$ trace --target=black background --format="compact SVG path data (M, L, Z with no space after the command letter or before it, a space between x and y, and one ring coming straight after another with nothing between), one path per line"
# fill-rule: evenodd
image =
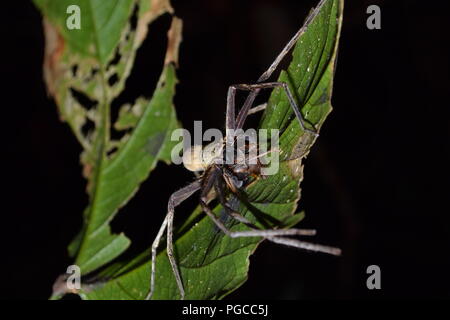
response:
M449 67L445 36L448 32L446 8L443 1L429 5L421 1L346 1L333 101L334 111L326 121L319 139L306 162L302 196L299 205L307 214L302 226L317 228L316 242L340 246L344 253L341 259L263 243L251 259L250 279L227 299L250 298L296 299L301 298L371 298L450 297L450 282L448 184L449 121L447 117L449 90ZM1 52L3 154L3 177L1 233L1 296L5 298L49 298L53 281L71 262L66 253L66 246L81 227L81 213L87 202L78 157L81 150L66 124L59 121L54 102L47 98L42 77L44 40L39 13L28 0L2 3ZM230 84L252 82L260 75L299 27L309 10L318 1L240 0L174 1L175 13L184 20L184 40L182 45L176 101L177 115L187 129L191 129L195 120L204 120L203 127L223 127L226 91ZM191 180L192 176L184 168L159 164L149 179L113 222L114 231L123 231L134 241L130 253L138 252L150 244L165 213L166 201L171 193ZM135 67L119 102L131 101L142 94L150 97L160 72L170 18L165 16L152 25L147 39L138 53ZM380 265L382 273L382 290L370 292L366 287L366 267L372 264ZM382 8L382 30L366 29L366 7L376 3ZM178 211L179 219L183 219L195 203L195 199Z

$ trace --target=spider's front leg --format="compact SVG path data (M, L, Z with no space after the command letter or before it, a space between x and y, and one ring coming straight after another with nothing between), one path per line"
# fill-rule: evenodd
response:
M282 88L285 92L287 96L290 106L296 116L303 131L306 131L313 134L317 136L318 134L315 128L310 129L305 126L305 120L297 105L288 85L284 82L266 82L268 83L246 84L240 84L234 85L229 87L229 93L227 101L227 116L229 114L234 116L234 111L235 107L234 102L235 93L237 89L247 91L249 91L254 94L249 96L256 95L261 89L274 88ZM246 118L249 114L257 112L266 107L266 105L258 106L252 109L251 109L246 100L242 109L239 113L236 119L233 124L235 129L242 129Z
M167 226L167 253L180 293L181 299L184 299L185 294L183 285L176 261L173 255L173 220L175 207L180 204L198 190L199 190L201 186L199 181L196 181L173 193L169 199L168 206L168 212L152 245L151 254L152 258L151 265L151 273L150 290L145 300L150 300L154 292L156 268L156 253L162 236Z
M256 83L261 84L268 80L281 62L297 42L301 35L305 32L309 25L318 14L325 0L321 0L321 1L305 20L304 24L296 33L285 46L273 62L269 67L258 79ZM242 128L245 122L246 118L250 113L251 107L253 103L261 88L255 88L257 89L251 90L244 103L244 104L237 117L235 128Z

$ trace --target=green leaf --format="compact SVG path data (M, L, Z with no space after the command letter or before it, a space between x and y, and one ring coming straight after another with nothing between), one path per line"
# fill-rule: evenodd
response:
M111 138L111 103L123 91L135 59L136 52L146 37L148 24L164 13L173 13L169 0L33 0L43 14L46 43L44 66L44 75L48 92L55 100L62 119L68 123L83 149L81 160L84 174L88 181L89 203L84 213L83 229L69 246L69 252L85 276L103 266L121 254L131 244L124 234L112 234L109 224L119 209L128 202L159 161L170 162L170 151L174 143L170 141L170 134L178 125L172 100L175 93L176 78L174 66L177 62L178 48L181 38L181 21L174 17L169 34L169 43L163 70L156 88L151 99L139 98L133 103L122 106L119 112L120 116L114 128L122 135L118 141ZM80 29L69 29L66 21L74 12L67 13L67 8L73 5L79 6Z
M249 265L249 256L253 253L261 239L257 238L244 238L232 239L226 236L207 218L197 209L176 234L175 253L185 287L186 299L219 299L236 289L246 281ZM303 177L302 159L306 156L315 139L312 135L302 131L288 104L285 94L278 90L274 90L269 100L260 128L278 128L281 132L280 144L283 154L279 172L265 179L259 179L246 188L248 203L242 203L235 198L231 198L230 204L250 220L262 227L289 227L301 220L304 215L294 215L300 195L299 185ZM331 96L338 42L342 20L343 0L322 0L317 8L304 33L297 42L289 68L282 72L279 79L288 83L295 94L302 111L309 123L319 129L331 110ZM149 250L129 262L115 264L105 270L99 275L106 280L83 288L79 294L85 299L143 299L149 291L150 269ZM179 292L165 250L161 250L157 257L156 288L153 299L179 299ZM228 218L221 207L217 206L214 211L232 231L247 229L241 224Z
M126 144L121 147L113 159L104 161L104 165L100 171L94 200L89 208L89 218L84 239L80 247L76 262L86 274L112 260L113 256L127 248L123 241L107 236L110 232L109 223L116 211L121 207L133 196L141 182L147 178L149 173L156 165L157 159L170 159L170 154L166 145L170 143L170 135L177 125L176 117L173 108L168 108L172 102L176 80L174 66L170 64L164 70L153 97L150 101L145 104L145 111L138 122Z

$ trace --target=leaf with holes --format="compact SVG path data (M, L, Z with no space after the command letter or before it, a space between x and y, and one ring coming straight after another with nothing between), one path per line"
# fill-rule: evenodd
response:
M174 12L168 0L33 0L42 13L46 41L44 67L44 76L48 93L56 102L61 119L68 123L83 149L81 157L84 175L88 181L89 204L84 213L83 229L69 247L69 253L73 256L83 275L88 274L109 262L122 253L131 242L122 234L112 234L109 224L119 209L127 203L160 160L169 162L171 147L170 134L178 125L173 104L176 82L175 67L178 57L178 47L181 40L181 21L174 17L168 34L169 42L162 74L151 99L139 98L135 102L121 106L117 122L112 126L110 112L112 101L122 92L133 65L136 53L146 36L148 24L163 14ZM120 140L112 140L110 132L112 127L122 133ZM69 28L68 18L80 20L79 28Z
M299 222L304 214L294 214L300 195L300 183L303 177L303 161L316 138L301 129L289 105L284 93L276 89L271 94L266 111L260 124L260 128L275 128L281 131L280 147L283 152L278 173L263 180L259 179L247 187L246 192L247 201L242 202L234 198L230 198L230 206L261 227L289 227ZM175 234L175 256L179 265L186 292L186 299L220 299L245 283L249 267L249 258L262 238L242 238L232 239L226 236L207 217L206 219L198 208ZM279 80L287 82L293 91L307 122L319 129L331 110L331 97L337 50L342 20L343 0L322 0L306 21L303 33L296 44L290 65L286 71L282 71ZM106 280L84 285L79 293L85 299L143 299L149 291L150 271L149 250L131 261L113 264L98 276ZM156 286L153 299L178 299L180 295L165 250L161 250L157 257ZM245 230L246 227L225 215L221 206L217 206L214 211L232 231Z

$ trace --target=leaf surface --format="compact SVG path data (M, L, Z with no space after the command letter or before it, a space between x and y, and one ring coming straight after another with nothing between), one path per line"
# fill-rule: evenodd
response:
M132 197L159 161L170 162L170 151L174 143L170 141L170 134L178 125L173 104L176 83L175 64L177 64L178 47L181 40L181 21L174 17L169 34L169 43L161 76L151 99L140 98L119 108L119 116L115 124L111 123L111 104L123 90L134 63L136 53L146 36L148 24L163 14L174 12L168 0L33 0L44 16L44 29L46 40L44 75L49 95L54 98L62 120L67 122L82 147L81 161L84 175L88 181L87 188L89 203L84 213L83 228L69 246L69 252L84 275L91 273L119 256L130 245L130 240L123 234L112 234L109 224L116 214ZM73 18L74 11L69 10L74 4L79 8L80 29L69 29L67 20ZM115 140L110 137L113 129L117 131L119 139Z

